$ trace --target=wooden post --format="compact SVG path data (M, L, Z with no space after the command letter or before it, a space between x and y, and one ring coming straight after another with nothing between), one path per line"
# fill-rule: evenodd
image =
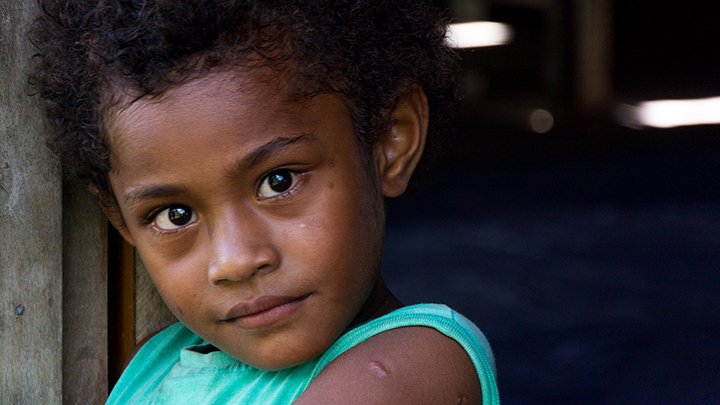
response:
M70 183L63 185L58 161L45 145L46 128L35 98L29 98L26 85L29 64L33 50L26 36L27 27L35 17L36 2L13 0L0 3L0 161L0 360L0 404L84 404L103 403L107 395L107 222L81 186Z
M582 116L592 118L603 118L609 114L613 97L612 84L610 73L612 69L612 6L610 0L582 0L573 2L574 12L576 45L575 54L575 80L576 86L575 96L577 103L578 111Z
M108 297L107 274L107 221L98 206L90 197L84 187L67 182L63 188L63 351L62 359L63 388L63 404L103 404L108 394L108 313L107 305Z
M0 402L6 404L56 404L62 401L62 221L61 178L59 164L44 145L42 119L33 99L28 97L26 89L28 67L32 50L24 32L35 14L35 1L0 1L0 272Z

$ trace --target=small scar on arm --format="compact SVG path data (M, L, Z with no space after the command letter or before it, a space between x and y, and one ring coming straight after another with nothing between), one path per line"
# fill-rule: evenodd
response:
M391 374L388 370L381 362L373 360L368 363L368 368L371 373L375 376L379 378L385 378L389 376Z

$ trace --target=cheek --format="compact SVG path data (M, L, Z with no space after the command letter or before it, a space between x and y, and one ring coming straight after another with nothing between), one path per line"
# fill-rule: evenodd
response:
M351 269L353 278L361 277L365 269L374 274L379 258L382 241L382 220L366 188L357 187L347 190L336 186L332 189L326 189L323 194L325 198L306 220L295 227L300 241L308 250L307 254L314 260L324 259L325 263L337 269L344 268Z
M294 225L283 231L287 236L296 241L304 247L318 252L339 251L362 248L358 245L366 245L378 237L377 225L378 219L375 215L368 198L356 190L344 190L338 187L328 188L319 193L311 209L307 210L305 215L294 221Z
M156 253L152 254L139 250L140 255L151 280L166 304L176 317L182 320L191 315L190 309L196 307L196 302L200 294L200 290L205 284L201 273L193 270L201 268L193 255L188 255L172 260L168 260L166 255Z

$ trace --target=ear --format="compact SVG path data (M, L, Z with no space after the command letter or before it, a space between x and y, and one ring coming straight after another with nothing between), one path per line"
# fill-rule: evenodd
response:
M136 246L133 238L128 230L117 202L112 197L108 198L100 193L98 188L93 184L88 186L88 190L92 196L96 199L106 217L111 224L129 244Z
M427 133L429 109L427 97L421 88L416 87L402 98L393 112L390 130L379 139L375 146L375 153L377 165L377 173L384 197L398 197L406 190L410 179L422 155L424 149Z

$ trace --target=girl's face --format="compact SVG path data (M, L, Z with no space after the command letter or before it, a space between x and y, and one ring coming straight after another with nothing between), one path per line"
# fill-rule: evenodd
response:
M264 369L279 369L302 363L322 353L356 317L377 281L383 229L382 194L362 157L350 117L342 100L326 94L300 102L288 102L282 89L250 80L217 73L181 86L154 100L141 99L114 115L109 129L113 164L110 181L127 227L121 232L137 248L152 279L171 311L190 329L224 351L250 365Z

